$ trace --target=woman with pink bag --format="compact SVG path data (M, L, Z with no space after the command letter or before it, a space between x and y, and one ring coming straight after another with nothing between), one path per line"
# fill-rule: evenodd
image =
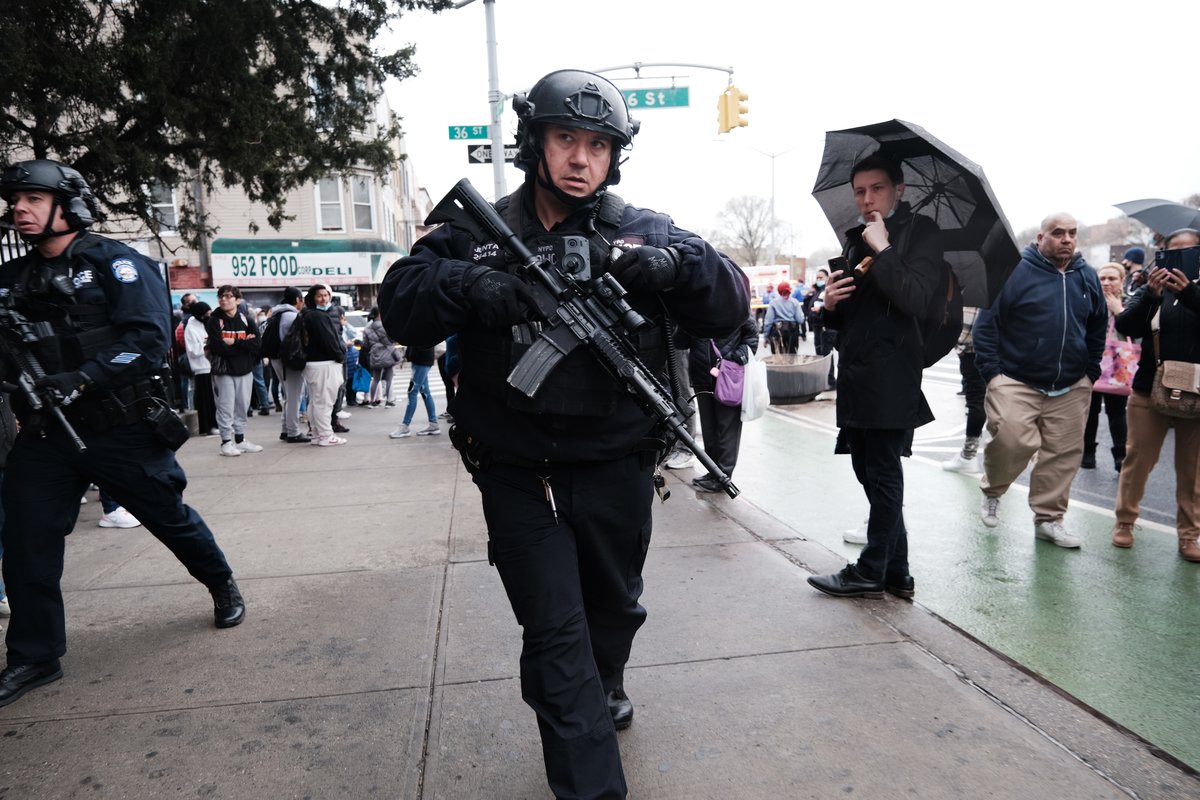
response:
M1140 355L1140 345L1115 331L1115 318L1123 311L1122 290L1125 272L1119 263L1108 263L1097 269L1100 282L1109 311L1108 328L1105 349L1101 364L1102 374L1094 385L1090 410L1085 429L1085 443L1081 467L1093 470L1096 466L1097 435L1102 404L1107 415L1112 444L1111 450L1116 471L1120 472L1125 456L1125 447L1127 431L1126 416L1127 401Z

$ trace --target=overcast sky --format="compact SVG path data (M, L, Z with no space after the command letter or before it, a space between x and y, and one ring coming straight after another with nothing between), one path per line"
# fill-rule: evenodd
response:
M716 99L730 80L725 72L686 67L644 67L639 82L631 69L603 73L623 89L687 86L690 107L634 112L643 124L617 190L627 201L668 213L682 226L700 232L714 232L727 199L741 195L771 196L773 163L776 215L784 228L779 247L804 256L837 242L811 194L826 131L898 118L916 123L982 166L1015 233L1035 225L1050 211L1067 210L1089 225L1120 215L1110 204L1147 197L1179 199L1200 191L1200 103L1194 91L1200 68L1200 4L1192 0L1149 0L1120 4L1020 0L991 4L928 0L811 4L748 0L721 6L660 0L495 0L500 88L506 94L526 90L545 73L558 68L603 69L642 61L732 66L734 83L749 94L750 126L717 136ZM464 176L487 197L494 196L492 166L468 164L466 143L449 140L448 127L489 122L485 7L478 1L439 15L416 13L403 16L390 41L417 45L418 77L388 87L393 109L403 118L408 150L420 180L435 201ZM511 143L516 121L508 100L502 124ZM508 190L518 186L523 174L508 166Z

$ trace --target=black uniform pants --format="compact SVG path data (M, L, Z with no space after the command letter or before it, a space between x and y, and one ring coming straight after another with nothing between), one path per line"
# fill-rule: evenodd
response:
M523 698L537 714L548 781L557 798L603 800L626 797L626 788L615 731L607 706L606 693L621 685L633 638L647 616L639 601L643 586L641 575L651 535L652 468L635 455L612 462L572 465L535 470L495 462L472 476L481 493L489 537L489 556L497 568L524 637L520 668ZM547 499L543 476L553 492L558 521Z
M909 575L907 534L903 518L904 481L901 458L909 444L911 432L903 429L867 429L846 427L842 429L849 450L855 475L863 487L870 505L867 529L867 542L857 562L858 571L866 578L872 580L897 579Z
M696 398L703 436L704 452L731 478L737 462L742 430L741 408L727 406L717 402L711 392L698 392Z
M61 587L66 536L73 531L79 512L81 496L92 481L132 514L175 555L193 577L206 586L219 586L233 574L212 533L197 512L181 502L187 480L172 451L157 442L148 426L138 422L99 432L77 429L88 448L82 453L55 427L49 428L45 438L28 429L22 430L8 459L0 498L6 514L1 537L4 546L3 577L14 610L6 636L8 665L33 664L60 657L66 653L65 611Z

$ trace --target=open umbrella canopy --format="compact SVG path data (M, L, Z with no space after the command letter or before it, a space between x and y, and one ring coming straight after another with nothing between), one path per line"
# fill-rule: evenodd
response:
M915 124L897 119L861 127L827 132L824 153L813 193L843 245L848 231L862 224L850 184L852 167L867 156L878 153L901 165L907 186L903 198L917 212L933 219L943 232L946 260L950 263L963 290L965 304L978 307L988 307L1019 260L1019 253L1010 227L980 167Z
M1161 199L1144 199L1113 204L1125 214L1164 236L1182 228L1200 229L1200 209Z

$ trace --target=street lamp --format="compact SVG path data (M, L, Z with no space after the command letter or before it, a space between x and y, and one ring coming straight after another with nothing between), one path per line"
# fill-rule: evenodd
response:
M745 146L771 159L771 185L770 208L770 248L768 252L768 259L770 266L775 266L777 255L777 223L775 213L775 159L797 148L795 146L786 150L770 153L747 145Z
M488 96L490 111L489 132L491 141L492 163L494 176L495 200L507 195L506 181L504 171L506 161L504 155L505 151L501 121L503 96L499 88L495 25L494 0L483 0L485 9L489 79L489 87ZM475 0L460 0L452 5L456 9L467 5Z

